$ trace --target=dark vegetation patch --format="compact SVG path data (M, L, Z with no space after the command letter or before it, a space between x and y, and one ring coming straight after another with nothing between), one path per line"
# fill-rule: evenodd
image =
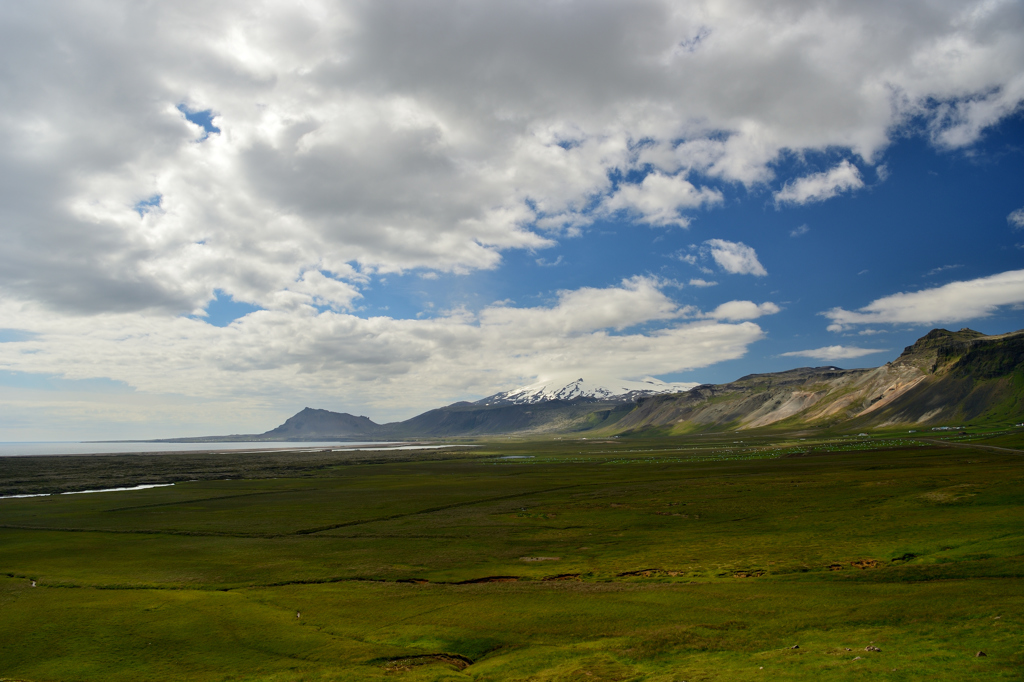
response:
M890 561L894 563L899 562L906 562L918 557L918 555L911 553L906 553L898 557L892 558Z
M624 578L632 578L671 577L675 577L681 574L681 571L652 568L624 572L617 574L617 577Z
M381 451L367 452L347 451L205 452L71 456L38 456L0 457L0 496L35 494L52 494L75 491L143 485L231 479L258 479L315 478L330 474L331 470L342 467L437 461L470 458L478 455L465 449L443 450L435 451Z
M388 658L383 660L379 659L371 662L379 664L389 671L408 671L421 666L440 663L460 671L473 664L472 660L458 654L440 653L432 653Z

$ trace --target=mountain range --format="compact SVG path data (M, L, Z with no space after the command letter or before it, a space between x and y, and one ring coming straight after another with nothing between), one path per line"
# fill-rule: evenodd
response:
M547 382L499 393L475 402L459 402L429 411L402 422L378 424L365 417L307 407L271 431L257 435L175 440L184 441L244 440L261 441L344 440L383 440L570 433L608 436L634 433L676 434L770 428L789 429L820 427L845 430L906 426L934 427L975 423L1007 424L1024 421L1024 330L992 336L965 328L955 332L936 328L905 349L897 359L877 368L844 369L834 366L800 368L774 373L749 375L723 385L668 384L651 378L640 382L594 383L579 379L567 383Z

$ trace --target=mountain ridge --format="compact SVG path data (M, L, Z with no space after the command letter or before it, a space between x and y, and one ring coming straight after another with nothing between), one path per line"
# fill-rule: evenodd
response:
M935 328L906 348L897 359L875 368L843 369L834 365L797 368L773 373L751 374L724 384L669 384L651 379L608 387L578 379L561 386L548 382L502 392L474 402L459 402L427 411L404 421L378 424L368 418L307 407L276 428L259 435L166 440L161 442L209 442L220 440L381 440L587 433L600 437L648 432L671 434L758 429L840 428L854 430L903 426L934 426L978 420L1003 423L1024 421L1024 330L990 336L965 328L955 332Z
M1008 421L1024 417L1024 330L990 337L966 328L959 331L933 330L905 349L899 357L883 366L869 369L822 371L830 368L804 368L766 375L750 375L724 385L695 387L687 396L640 399L636 410L621 421L620 426L628 431L652 429L681 433L703 430L741 430L765 427L801 427L814 426L860 428L894 427L900 425L934 426L983 417L990 419L1003 415Z
M534 404L554 400L563 400L568 401L583 398L598 400L615 400L634 403L637 398L666 393L683 392L696 386L696 383L668 383L649 377L641 381L615 380L607 383L587 382L582 377L559 387L560 381L546 381L498 393L473 403L486 406L504 404Z

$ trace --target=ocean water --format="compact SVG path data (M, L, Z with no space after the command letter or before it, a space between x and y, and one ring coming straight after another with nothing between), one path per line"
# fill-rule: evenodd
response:
M0 456L82 455L138 453L216 451L224 452L235 451L297 450L350 449L371 446L375 449L391 449L387 443L373 442L333 442L269 442L183 443L116 442L102 443L74 442L0 442ZM407 448L399 444L395 444L391 447Z

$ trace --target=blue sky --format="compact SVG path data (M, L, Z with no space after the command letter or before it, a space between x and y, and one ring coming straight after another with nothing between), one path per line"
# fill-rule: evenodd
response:
M934 326L997 333L1024 328L1024 10L1019 1L823 4L729 0L681 5L662 1L481 3L468 12L460 2L263 2L152 6L123 3L0 8L0 49L24 67L6 74L0 138L0 231L0 440L153 437L264 431L305 406L347 411L382 421L540 381L658 378L673 383L722 383L746 374L810 365L869 366L885 363Z
M1017 114L988 130L968 152L935 149L922 134L910 134L887 149L882 160L887 170L884 182L873 177L869 187L822 202L801 206L777 206L767 190L750 192L721 183L725 205L698 214L688 229L651 227L623 219L596 222L582 237L564 239L550 249L508 254L500 268L426 281L415 274L387 278L364 291L364 314L387 314L411 317L462 306L475 310L503 297L529 307L550 302L558 290L610 286L638 272L684 283L696 278L717 282L714 287L685 287L673 292L674 300L708 308L735 299L773 300L784 310L758 322L768 334L743 357L688 371L659 375L665 381L724 383L749 373L775 371L805 365L836 364L846 367L875 366L891 360L932 327L925 325L886 325L839 334L827 331L828 320L820 314L836 306L854 310L886 295L938 287L951 282L980 278L1024 267L1024 234L1006 219L1024 200L1024 116ZM678 259L692 245L712 236L751 245L770 274L763 278L703 271ZM992 335L1024 328L1024 309L1006 305L992 314L945 325L957 329L964 325ZM782 353L835 345L856 346L880 351L857 359L799 359ZM836 160L824 154L783 162L785 177L827 170ZM868 166L862 174L874 175Z

